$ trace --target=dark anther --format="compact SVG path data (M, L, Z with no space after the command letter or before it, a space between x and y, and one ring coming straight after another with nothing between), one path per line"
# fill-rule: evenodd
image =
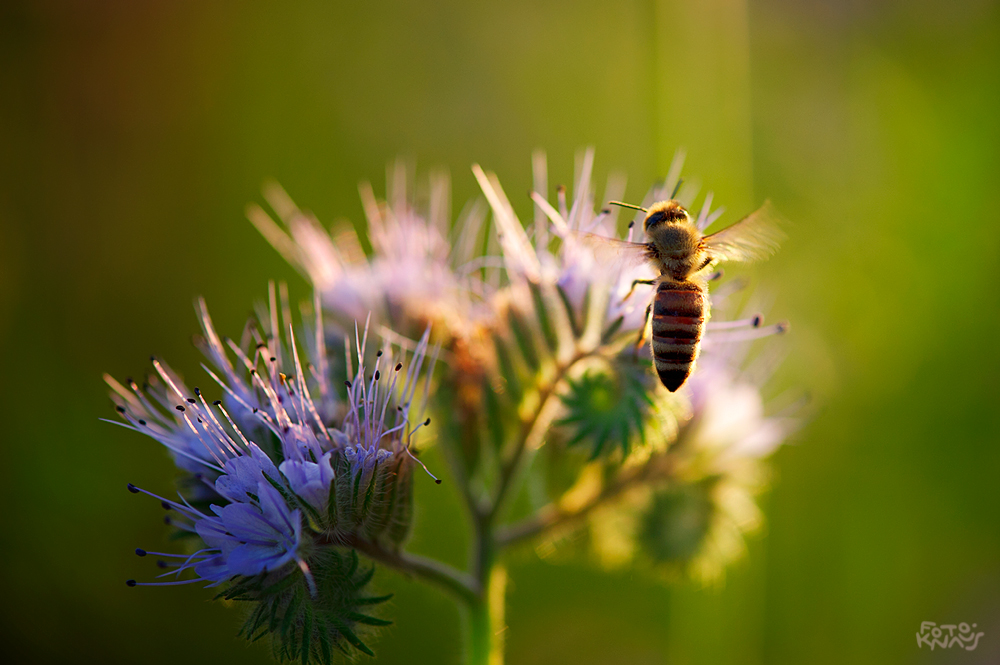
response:
M146 421L142 419L138 420L138 422L141 426L145 426L146 425Z
M170 516L164 516L163 520L164 524L170 526L172 525L172 521Z
M401 406L397 406L397 410L400 412L402 412L403 411L403 407Z
M168 565L166 561L162 560L157 560L156 564L159 568L164 569L168 567Z
M199 423L203 423L203 421L199 416L197 419L198 424Z
M253 409L253 413L256 414L258 412L258 408L254 407Z
M130 492L133 493L139 493L140 491L134 484L130 483L128 483L127 487Z
M401 363L397 363L397 364L395 367L395 371L399 372L402 368L402 364Z
M276 362L276 357L272 356L270 358L270 362Z
M174 407L177 410L182 412L186 411L185 410L184 406L178 405Z
M161 506L166 510L171 510L172 508L169 503L165 501L161 501Z
M259 349L266 347L266 344L264 343L260 343L254 348Z
M257 373L255 369L251 369L250 372L251 375L256 375Z
M219 406L221 405L221 400L215 400L212 405Z
M610 209L609 209L606 208L601 210L601 213L607 215L605 214L610 214Z
M200 396L201 394L200 388L196 387L194 389L195 394Z
M429 417L424 421L424 425L427 426L430 424L431 420L431 418Z
M632 221L630 221L628 225L628 228L631 229L633 228L635 224L634 220Z
M124 414L126 410L125 409L125 408L121 406L117 406L116 409L117 412Z
M191 404L195 404L196 402L197 401L193 398L187 398L186 401Z
M156 355L151 355L150 358L151 362L154 362L154 364L157 360L155 356Z
M376 357L380 357L383 355L383 351L381 349L377 351Z
M347 380L344 381L345 386L349 388L349 390L352 386L351 382Z
M753 317L752 323L752 327L756 328L760 326L762 319L761 315L757 315Z
M137 556L141 557L145 557L148 553L146 551L140 548L136 548L135 552Z
M435 479L436 484L440 485L442 482L442 480L440 479Z
M374 377L377 382L380 378L380 371L376 370L374 376Z
M133 579L128 579L130 580L126 580L126 585L130 587L134 587L138 583Z

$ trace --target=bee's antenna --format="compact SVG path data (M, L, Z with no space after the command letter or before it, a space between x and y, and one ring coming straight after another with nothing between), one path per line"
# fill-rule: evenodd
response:
M683 179L679 179L673 190L670 197L671 200L674 200L678 193L684 181Z
M648 209L639 206L618 201L610 201L607 203L623 207L628 208L639 210L643 212L648 212Z

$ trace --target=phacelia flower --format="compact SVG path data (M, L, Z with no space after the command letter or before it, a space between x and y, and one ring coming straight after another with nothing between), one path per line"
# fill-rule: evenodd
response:
M785 322L762 328L759 313L710 331L697 369L685 386L686 400L675 440L663 455L672 468L671 482L651 483L628 494L620 503L595 512L591 522L591 541L598 556L608 566L620 566L636 560L647 562L670 579L682 573L705 582L721 579L725 565L745 552L744 538L760 526L762 518L754 498L766 487L767 473L763 461L801 425L796 404L771 415L761 389L779 361L773 347L752 352L753 341L787 330ZM722 289L715 300L719 314L728 314L735 289Z
M219 399L210 405L199 388L190 393L177 375L155 358L153 363L165 389L140 391L131 381L132 393L109 377L120 410L130 428L145 432L169 448L181 470L192 472L198 500L210 504L209 510L199 510L182 499L180 503L161 499L180 517L169 522L178 528L198 535L208 547L173 572L190 571L211 582L275 571L295 560L308 573L304 555L303 522L309 533L330 541L349 536L400 543L409 530L412 470L416 457L410 449L414 433L429 422L410 422L425 410L433 361L427 359L429 329L410 353L393 360L392 345L378 351L371 366L366 358L369 329L354 338L356 372L348 369L346 404L338 428L324 422L310 392L333 394L331 387L309 389L293 335L287 336L290 376L278 371L278 343L272 338L257 343L253 359L233 343L231 347L246 369L245 376L235 371L201 303L202 317L210 346L219 352L213 359L229 382L208 369L253 427L245 431ZM178 414L172 422L163 415L169 407ZM148 399L151 392L162 406L158 410Z
M368 237L373 251L366 257L358 237L347 232L333 237L312 216L300 210L280 187L271 184L264 194L282 222L280 226L260 206L250 206L247 214L256 227L295 267L309 277L329 316L347 332L352 322L372 315L377 326L386 326L403 336L417 337L429 324L445 338L459 334L488 313L481 305L486 287L480 276L481 263L476 251L483 239L485 211L477 204L467 209L452 228L448 217L450 192L448 178L440 175L431 179L429 200L425 213L418 210L414 193L408 190L406 168L400 161L390 173L387 201L377 201L370 184L363 184L360 190L368 223Z
M129 485L129 490L158 498L188 547L177 553L155 553L164 572L153 582L128 581L131 586L199 583L221 587L221 598L252 604L242 634L251 640L271 634L276 658L330 663L334 651L372 653L361 637L364 628L388 623L365 610L388 599L366 591L375 569L361 566L359 555L440 586L474 610L481 654L503 628L478 620L480 610L502 605L504 575L497 572L505 547L544 536L538 553L554 552L559 537L571 534L606 566L633 565L710 580L744 548L744 537L761 522L755 498L766 483L766 458L786 440L799 422L790 414L775 414L762 389L774 356L750 350L755 340L785 331L786 324L763 326L760 315L736 315L736 280L723 281L720 271L708 276L711 314L694 371L677 392L669 392L655 374L645 331L657 270L646 260L628 260L625 242L642 243L642 231L618 221L619 210L606 205L624 194L624 178L611 177L600 201L593 184L594 152L582 152L571 189L559 187L550 201L545 155L535 154L532 221L523 224L495 174L472 167L483 194L451 223L448 180L437 175L422 198L399 165L390 173L384 202L366 185L361 188L368 232L331 234L274 184L264 194L280 223L255 205L247 213L260 232L313 283L313 298L299 326L293 325L285 289L271 286L268 299L235 340L219 336L202 301L198 304L206 371L222 392L213 402L158 359L144 385L106 378L125 427L145 433L166 447L183 476L178 501ZM430 472L413 449L419 431L431 424L432 412L438 448L475 527L469 572L404 551L412 527L415 466ZM704 232L722 213L707 194L695 214L696 188L682 186L680 157L643 203L673 199L690 208L697 229ZM521 519L509 522L515 498Z

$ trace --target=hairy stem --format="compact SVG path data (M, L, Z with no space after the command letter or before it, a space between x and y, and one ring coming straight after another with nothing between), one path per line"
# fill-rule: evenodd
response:
M418 555L387 549L376 543L352 536L348 536L337 540L331 540L328 544L352 547L368 557L407 575L420 579L451 593L467 605L478 603L483 594L483 588L476 578L439 561Z
M467 605L465 618L467 661L468 665L502 665L504 660L504 630L505 597L507 578L506 568L496 558L497 551L492 544L494 539L488 529L482 532L482 538L476 548L473 565L477 572L477 577L484 591L476 601Z
M669 478L674 468L676 456L670 453L653 457L643 465L621 475L602 489L598 494L580 505L569 508L553 503L539 510L535 515L498 530L495 536L497 545L502 548L536 536L553 528L579 520L595 509L612 501L636 486L651 480Z
M578 350L571 359L564 363L556 366L555 374L549 382L541 387L538 392L538 404L530 416L522 419L512 454L501 467L497 490L488 515L490 520L496 518L503 506L504 502L521 470L524 455L527 449L527 444L539 424L548 402L554 395L557 388L570 369L578 362L592 354Z

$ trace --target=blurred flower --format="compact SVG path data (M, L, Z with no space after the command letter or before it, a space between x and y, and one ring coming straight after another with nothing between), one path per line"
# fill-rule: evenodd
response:
M265 188L265 197L283 223L279 225L258 205L248 207L248 217L269 242L311 281L329 314L343 329L371 314L377 326L386 326L405 337L417 337L429 324L445 338L458 335L488 313L481 305L486 287L478 277L480 261L476 255L482 241L485 214L481 206L472 206L461 215L452 232L448 218L450 190L447 177L438 175L431 180L429 208L424 214L417 210L414 194L408 190L406 168L401 161L391 173L388 201L378 202L369 184L361 185L361 194L368 223L366 236L372 247L371 256L365 256L360 236L347 232L332 237L313 216L300 210L276 183Z
M757 529L762 519L754 498L766 487L767 471L762 462L797 429L801 420L787 413L796 411L795 406L778 415L768 415L761 388L779 361L770 348L751 356L752 341L785 331L788 324L761 327L759 314L708 331L698 366L682 390L687 399L676 438L662 456L670 469L670 479L651 483L626 494L621 502L596 510L591 520L591 541L600 560L613 568L637 560L647 562L670 578L682 573L706 583L720 578L726 565L745 551L744 537ZM718 299L720 315L727 313L725 288Z

